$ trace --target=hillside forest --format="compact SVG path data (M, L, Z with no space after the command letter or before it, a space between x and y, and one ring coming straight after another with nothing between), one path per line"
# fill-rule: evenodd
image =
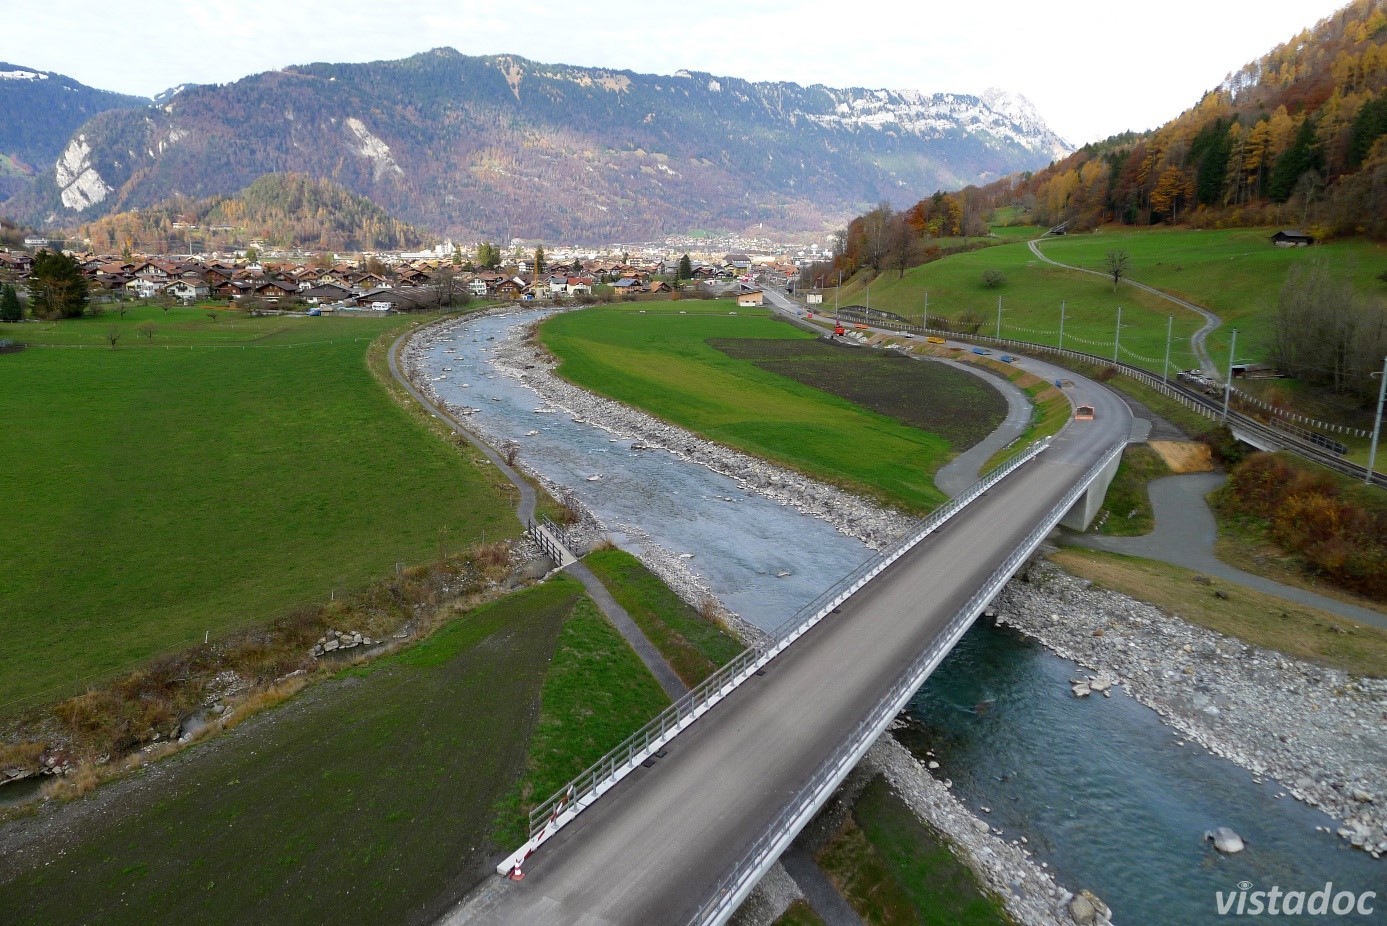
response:
M395 250L420 247L431 236L387 214L381 207L333 182L293 173L265 174L236 195L200 198L178 197L147 208L110 215L79 227L79 237L90 240L90 248L99 253L176 253L194 245L207 250L222 250L257 243L275 247L297 247L321 251Z

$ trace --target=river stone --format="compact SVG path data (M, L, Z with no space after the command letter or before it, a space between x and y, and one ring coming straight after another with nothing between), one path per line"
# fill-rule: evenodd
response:
M333 639L323 645L323 650L326 652L336 651L340 645L337 639Z
M1245 846L1241 837L1234 831L1227 827L1219 827L1205 833L1205 839L1213 841L1215 849L1226 854L1235 854L1244 850Z
M1097 922L1097 910L1089 899L1082 892L1071 900L1069 906L1069 913L1076 926L1091 926Z

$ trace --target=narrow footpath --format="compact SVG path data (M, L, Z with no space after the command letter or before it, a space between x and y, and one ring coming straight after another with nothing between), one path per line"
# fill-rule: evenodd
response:
M1207 494L1220 486L1226 477L1218 473L1200 473L1164 477L1150 482L1149 490L1156 523L1151 534L1135 537L1114 537L1065 531L1064 544L1150 559L1190 569L1303 605L1317 608L1357 622L1387 630L1387 614L1261 577L1226 564L1214 555L1217 532L1216 521L1205 499Z
M424 409L484 454L518 490L520 499L515 512L521 523L527 526L534 520L537 502L536 490L523 475L505 461L498 452L448 412L431 401L406 375L399 364L399 354L408 340L421 332L423 328L415 328L401 334L392 344L388 353L389 368L393 377ZM590 569L579 560L567 566L566 570L581 582L594 602L628 642L671 700L675 700L688 690L663 656Z

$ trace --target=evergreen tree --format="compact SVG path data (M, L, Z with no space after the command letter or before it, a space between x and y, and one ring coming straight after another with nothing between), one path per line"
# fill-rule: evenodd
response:
M547 265L545 251L542 244L536 247L534 254L534 275L536 279L543 273Z
M1283 203L1290 198L1300 177L1308 172L1321 170L1323 166L1322 159L1316 141L1313 121L1309 117L1302 121L1290 146L1276 161L1267 186L1268 195L1274 202Z
M693 275L693 271L691 261L689 254L685 253L680 259L678 265L676 275L676 280L692 279Z
M50 319L80 317L88 301L88 283L77 260L61 253L41 250L34 257L29 283L33 312L36 316Z
M12 285L7 284L0 288L0 322L18 322L22 320L23 311L15 289Z

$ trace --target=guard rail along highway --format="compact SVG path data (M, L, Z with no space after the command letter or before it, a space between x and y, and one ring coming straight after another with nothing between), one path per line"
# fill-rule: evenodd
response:
M976 334L962 334L944 329L899 324L884 319L872 321L873 327L904 332L943 336L962 342L976 342L1002 346L1019 353L1043 353L1111 367L1212 420L1223 420L1222 403L1128 363L1089 353L1033 342ZM1271 425L1230 408L1225 422L1251 443L1263 443L1274 449L1283 449L1355 479L1367 480L1367 467L1349 461L1286 428ZM1370 484L1387 489L1387 475L1374 472Z
M856 727L845 742L825 761L766 832L762 833L719 883L713 895L691 919L691 926L719 926L727 921L761 877L778 858L876 740L1010 578L1025 563L1098 475L1122 453L1126 440L1117 441L1063 497L951 619L946 628L906 670L874 711Z
M1045 438L1022 449L959 496L942 505L904 539L868 561L803 607L771 633L767 643L748 648L531 811L528 841L496 866L499 874L506 874L525 861L539 846L651 756L841 604L978 497L1050 446L1051 438Z

